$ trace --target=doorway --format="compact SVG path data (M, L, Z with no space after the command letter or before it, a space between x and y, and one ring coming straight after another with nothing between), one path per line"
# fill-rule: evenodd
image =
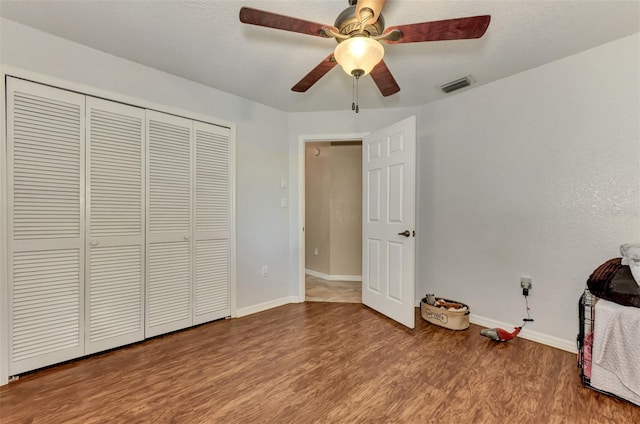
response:
M363 218L362 232L363 251L362 260L362 303L410 328L415 328L415 239L416 195L415 191L416 177L416 141L417 125L415 116L410 116L402 120L374 132L350 137L330 136L299 136L298 153L298 223L303 224L298 227L298 301L304 301L305 291L306 240L305 233L305 143L324 141L349 141L360 140L362 144L362 173L368 175L363 179L362 194L362 205L366 207L366 226Z
M305 238L305 301L362 303L362 141L306 142L305 149L305 221L306 225Z
M337 134L333 135L299 136L299 220L302 224L299 239L300 250L298 259L299 301L354 302L361 303L362 269L361 265L362 191L361 179L362 153L362 137L366 134ZM331 192L335 193L333 217L333 233L331 229ZM346 184L354 175L358 176L357 182ZM331 166L335 170L332 189ZM307 167L313 176L307 178ZM354 208L354 201L358 208Z

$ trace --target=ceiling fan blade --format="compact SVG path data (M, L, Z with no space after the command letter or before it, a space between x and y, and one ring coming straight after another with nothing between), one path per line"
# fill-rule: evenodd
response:
M292 86L292 91L299 92L305 92L327 73L337 65L337 62L334 58L333 52L327 57L311 71L305 76L293 87Z
M374 16L366 21L368 25L374 24L378 19L385 4L387 0L358 0L356 7L356 11L355 16L361 19L360 13L362 9L368 8L372 11Z
M468 39L479 38L483 36L489 25L491 19L490 15L483 15L481 16L469 17L437 21L403 25L387 28L380 39L390 44L433 41Z
M336 28L330 25L326 25L274 13L246 7L240 8L240 21L244 23L305 34L327 38L332 37L324 29L332 29L338 32Z
M387 97L400 91L400 88L397 83L387 66L382 59L373 69L370 74L383 96Z

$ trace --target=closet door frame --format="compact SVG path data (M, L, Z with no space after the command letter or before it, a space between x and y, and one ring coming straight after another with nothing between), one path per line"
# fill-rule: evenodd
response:
M126 95L47 75L0 63L0 87L3 95L0 95L0 118L4 122L6 118L6 77L11 76L84 94L151 110L167 113L224 127L229 128L230 132L230 159L231 175L230 188L231 192L230 221L231 226L229 247L230 257L230 313L232 318L237 317L236 256L236 142L237 127L235 122L220 119L207 115L193 112L142 99L138 97ZM8 244L6 211L8 207L7 194L7 159L6 155L7 137L6 131L0 131L0 209L2 217L0 221L0 385L7 384L9 379L8 364L9 360L8 343L8 274L7 253Z
M0 131L0 218L0 261L0 385L7 384L8 380L9 353L8 340L9 335L8 328L8 311L9 307L8 296L8 238L7 234L8 222L7 175L7 142L6 119L7 115L6 102L6 75L0 64L0 87L1 91L0 100L0 118L4 124L3 126L4 130Z

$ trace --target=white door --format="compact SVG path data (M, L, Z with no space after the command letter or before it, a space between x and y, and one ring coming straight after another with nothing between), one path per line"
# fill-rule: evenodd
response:
M412 116L404 120L364 137L363 142L363 271L362 296L364 304L397 321L410 328L414 328L414 308L415 218L415 183L416 117Z
M194 126L195 152L195 174L194 243L195 253L193 297L193 325L225 317L230 315L230 250L231 216L230 129L195 121Z
M84 189L85 97L79 94L7 77L8 249L8 263L9 375L16 374L80 356L84 353Z
M153 111L147 111L147 213L146 254L147 258L146 315L145 337L150 337L188 327L192 325L192 238L192 151L193 125L191 120Z
M87 97L87 197L86 215L87 219L86 256L86 355L137 341L144 339L144 173L145 110L130 106L91 97Z

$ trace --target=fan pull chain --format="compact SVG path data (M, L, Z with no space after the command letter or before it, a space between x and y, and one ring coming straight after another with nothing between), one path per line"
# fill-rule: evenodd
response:
M359 75L355 77L356 81L355 82L355 96L356 104L355 113L359 113L359 98L358 100L359 94L358 90L359 88Z
M355 111L356 104L355 103L355 83L356 79L355 76L352 80L352 110Z
M356 112L354 113L359 113L358 89L359 75L354 75L354 77L352 87L353 88L352 95L352 109Z

